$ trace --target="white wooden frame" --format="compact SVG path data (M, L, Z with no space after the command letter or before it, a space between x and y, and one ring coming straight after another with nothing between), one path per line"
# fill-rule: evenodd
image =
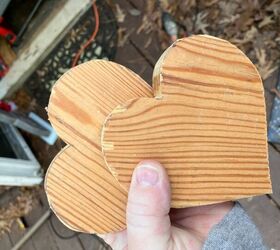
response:
M1 129L5 128L6 134L10 142L12 137L13 139L11 146L17 157L24 158L22 159L17 159L2 157L0 157L0 185L19 186L30 186L39 184L43 181L40 165L30 149L17 129L11 125L1 123Z
M45 21L46 25L42 25L39 32L37 34L28 45L23 48L20 52L16 61L14 62L9 71L1 81L0 84L0 99L5 98L22 85L27 78L31 75L36 68L64 36L71 27L76 23L79 18L89 7L93 2L93 0L67 0L65 4L59 9L54 11L54 13L49 16L48 20Z

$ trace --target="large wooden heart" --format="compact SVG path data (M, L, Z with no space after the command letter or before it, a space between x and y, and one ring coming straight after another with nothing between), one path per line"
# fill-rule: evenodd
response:
M125 226L125 207L128 189L133 169L142 159L156 159L166 167L171 182L173 207L183 207L207 204L272 192L269 175L266 136L265 107L262 83L256 68L242 52L227 41L208 36L194 36L176 41L161 57L155 67L153 77L154 97L150 87L136 74L117 64L105 61L92 61L72 69L60 78L53 88L48 109L50 121L62 139L70 145L55 158L48 171L45 184L47 194L52 208L64 223L75 230L89 232L106 232L122 230Z

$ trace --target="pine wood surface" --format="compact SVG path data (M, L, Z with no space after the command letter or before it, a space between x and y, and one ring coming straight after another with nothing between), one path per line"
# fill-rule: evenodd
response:
M66 146L66 148L57 155L47 173L45 185L45 189L48 197L51 208L62 222L73 230L77 231L93 233L103 233L115 231L119 231L125 228L125 212L127 193L122 189L117 181L105 167L102 155L94 155L92 158L70 146Z
M56 131L63 140L81 151L90 154L95 154L97 150L99 153L101 149L100 141L101 129L107 116L117 105L134 98L146 96L152 97L152 92L150 86L136 74L121 65L111 62L103 60L93 60L71 69L67 72L57 81L52 90L47 110L50 122Z
M124 67L115 63L99 60L88 62L71 69L62 76L53 87L48 108L48 113L50 121L59 135L69 145L53 161L46 176L45 187L50 205L61 221L71 228L78 231L103 233L121 230L125 227L125 207L130 180L133 169L143 159L156 159L166 167L170 178L172 190L172 207L183 207L214 203L271 192L267 155L265 109L262 82L254 66L242 52L226 41L207 36L194 36L189 38L179 40L162 55L154 69L153 81L154 97L151 87L137 75Z
M179 40L163 53L154 69L153 82L155 98L143 98L131 100L115 108L107 119L103 129L102 147L108 167L117 178L122 185L128 188L133 170L136 164L143 159L156 159L166 167L171 182L172 192L172 207L181 207L201 205L236 199L271 192L268 164L264 95L261 79L255 67L241 51L227 41L207 36L195 36Z
M136 74L121 65L111 62L100 60L94 60L78 66L65 73L56 83L53 87L48 107L48 114L50 122L60 137L70 145L65 151L61 151L51 164L45 179L45 187L50 205L61 221L71 228L77 231L102 233L123 230L125 220L124 216L125 212L126 193L108 171L101 152L101 129L108 114L119 104L133 98L144 96L152 96L152 88ZM69 203L74 198L73 193L76 199ZM117 203L119 207L115 209Z

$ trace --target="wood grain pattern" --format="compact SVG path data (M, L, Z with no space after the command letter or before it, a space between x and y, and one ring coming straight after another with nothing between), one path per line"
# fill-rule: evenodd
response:
M108 114L118 105L132 98L152 96L152 88L136 74L121 65L103 60L95 60L80 65L68 71L57 81L52 90L48 108L49 119L59 136L70 145L55 158L51 164L45 180L48 199L53 210L62 222L74 230L90 233L96 232L101 233L118 231L124 228L125 216L126 193L107 169L101 150L101 129Z
M156 159L166 167L170 178L172 189L172 207L183 207L214 203L271 192L267 155L265 111L262 83L258 73L253 65L241 51L226 41L207 36L193 36L176 42L162 55L155 67L153 77L154 98L151 87L136 74L118 64L101 60L91 61L73 68L62 76L53 87L48 108L49 119L60 137L69 144L53 161L46 176L45 187L50 205L61 221L71 228L78 231L103 233L121 230L125 227L125 208L128 189L133 169L143 159Z
M81 151L90 154L94 154L98 151L101 151L100 140L101 129L108 114L118 105L133 98L144 97L148 96L152 97L152 91L150 86L136 74L121 65L111 62L103 60L95 60L80 65L68 71L57 81L52 90L48 107L48 113L49 119L56 131L63 140Z
M130 100L114 109L106 121L103 130L102 146L107 165L123 186L128 188L133 170L136 164L143 159L156 159L166 167L171 181L172 191L172 207L181 207L201 205L236 199L271 192L271 185L269 175L266 135L265 106L262 82L256 69L247 57L238 49L227 41L207 36L195 36L179 40L168 49L159 60L154 70L153 83L155 98L138 98Z
M125 212L127 193L122 189L117 181L103 165L104 161L102 155L97 154L92 158L85 154L80 152L73 147L68 146L57 155L48 171L46 176L45 187L50 206L61 221L66 225L73 230L90 233L103 233L119 231L125 228Z

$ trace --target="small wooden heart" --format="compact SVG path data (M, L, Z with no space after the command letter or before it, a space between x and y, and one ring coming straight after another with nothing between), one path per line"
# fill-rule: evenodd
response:
M53 160L46 177L45 186L51 207L65 224L78 231L103 233L125 229L125 207L129 185L133 169L142 159L155 159L162 163L167 170L171 182L172 192L172 207L184 207L208 204L237 199L271 192L268 163L264 96L262 82L256 68L242 52L227 41L208 36L191 36L177 41L163 53L154 69L153 82L154 93L147 83L134 73L120 65L111 62L99 60L86 63L72 69L62 76L53 88L48 109L49 118L60 137L70 145Z

